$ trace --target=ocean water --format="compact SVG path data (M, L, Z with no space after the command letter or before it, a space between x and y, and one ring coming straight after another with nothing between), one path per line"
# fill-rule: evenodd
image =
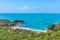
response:
M7 19L12 21L15 20L24 20L26 22L20 26L18 27L21 28L19 27L24 28L28 28L36 30L42 30L46 29L49 25L59 22L60 22L60 14L54 14L50 13L52 14L46 13L37 13L39 14L35 13L25 13L21 14L23 13L17 14L18 13L12 14L14 13L10 14L4 13L6 14L0 14L0 19Z

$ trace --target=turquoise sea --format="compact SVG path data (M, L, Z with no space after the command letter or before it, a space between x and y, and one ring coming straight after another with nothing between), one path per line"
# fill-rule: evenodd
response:
M0 19L7 19L12 21L15 20L24 20L26 22L20 26L18 27L27 28L28 28L36 30L41 30L45 29L50 25L55 23L60 22L60 14L58 14L50 13L52 14L48 13L37 13L39 14L35 13L22 13L16 14L18 13L13 14L15 13L10 14L6 13L2 14L1 12L0 17Z

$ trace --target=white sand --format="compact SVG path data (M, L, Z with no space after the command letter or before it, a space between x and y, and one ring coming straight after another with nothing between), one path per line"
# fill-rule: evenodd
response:
M16 27L16 28L20 29L24 29L34 31L39 32L37 33L43 32L44 32L44 33L48 31L46 30L37 30L28 28Z

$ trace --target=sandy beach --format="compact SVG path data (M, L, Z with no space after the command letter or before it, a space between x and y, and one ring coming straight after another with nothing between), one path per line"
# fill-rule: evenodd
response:
M22 29L34 31L40 33L40 32L44 32L44 33L48 31L46 30L37 30L29 28L27 28L17 27L15 28Z

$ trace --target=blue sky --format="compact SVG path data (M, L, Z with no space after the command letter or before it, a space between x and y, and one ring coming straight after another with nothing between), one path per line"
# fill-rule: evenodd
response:
M0 13L60 13L60 0L0 0Z

